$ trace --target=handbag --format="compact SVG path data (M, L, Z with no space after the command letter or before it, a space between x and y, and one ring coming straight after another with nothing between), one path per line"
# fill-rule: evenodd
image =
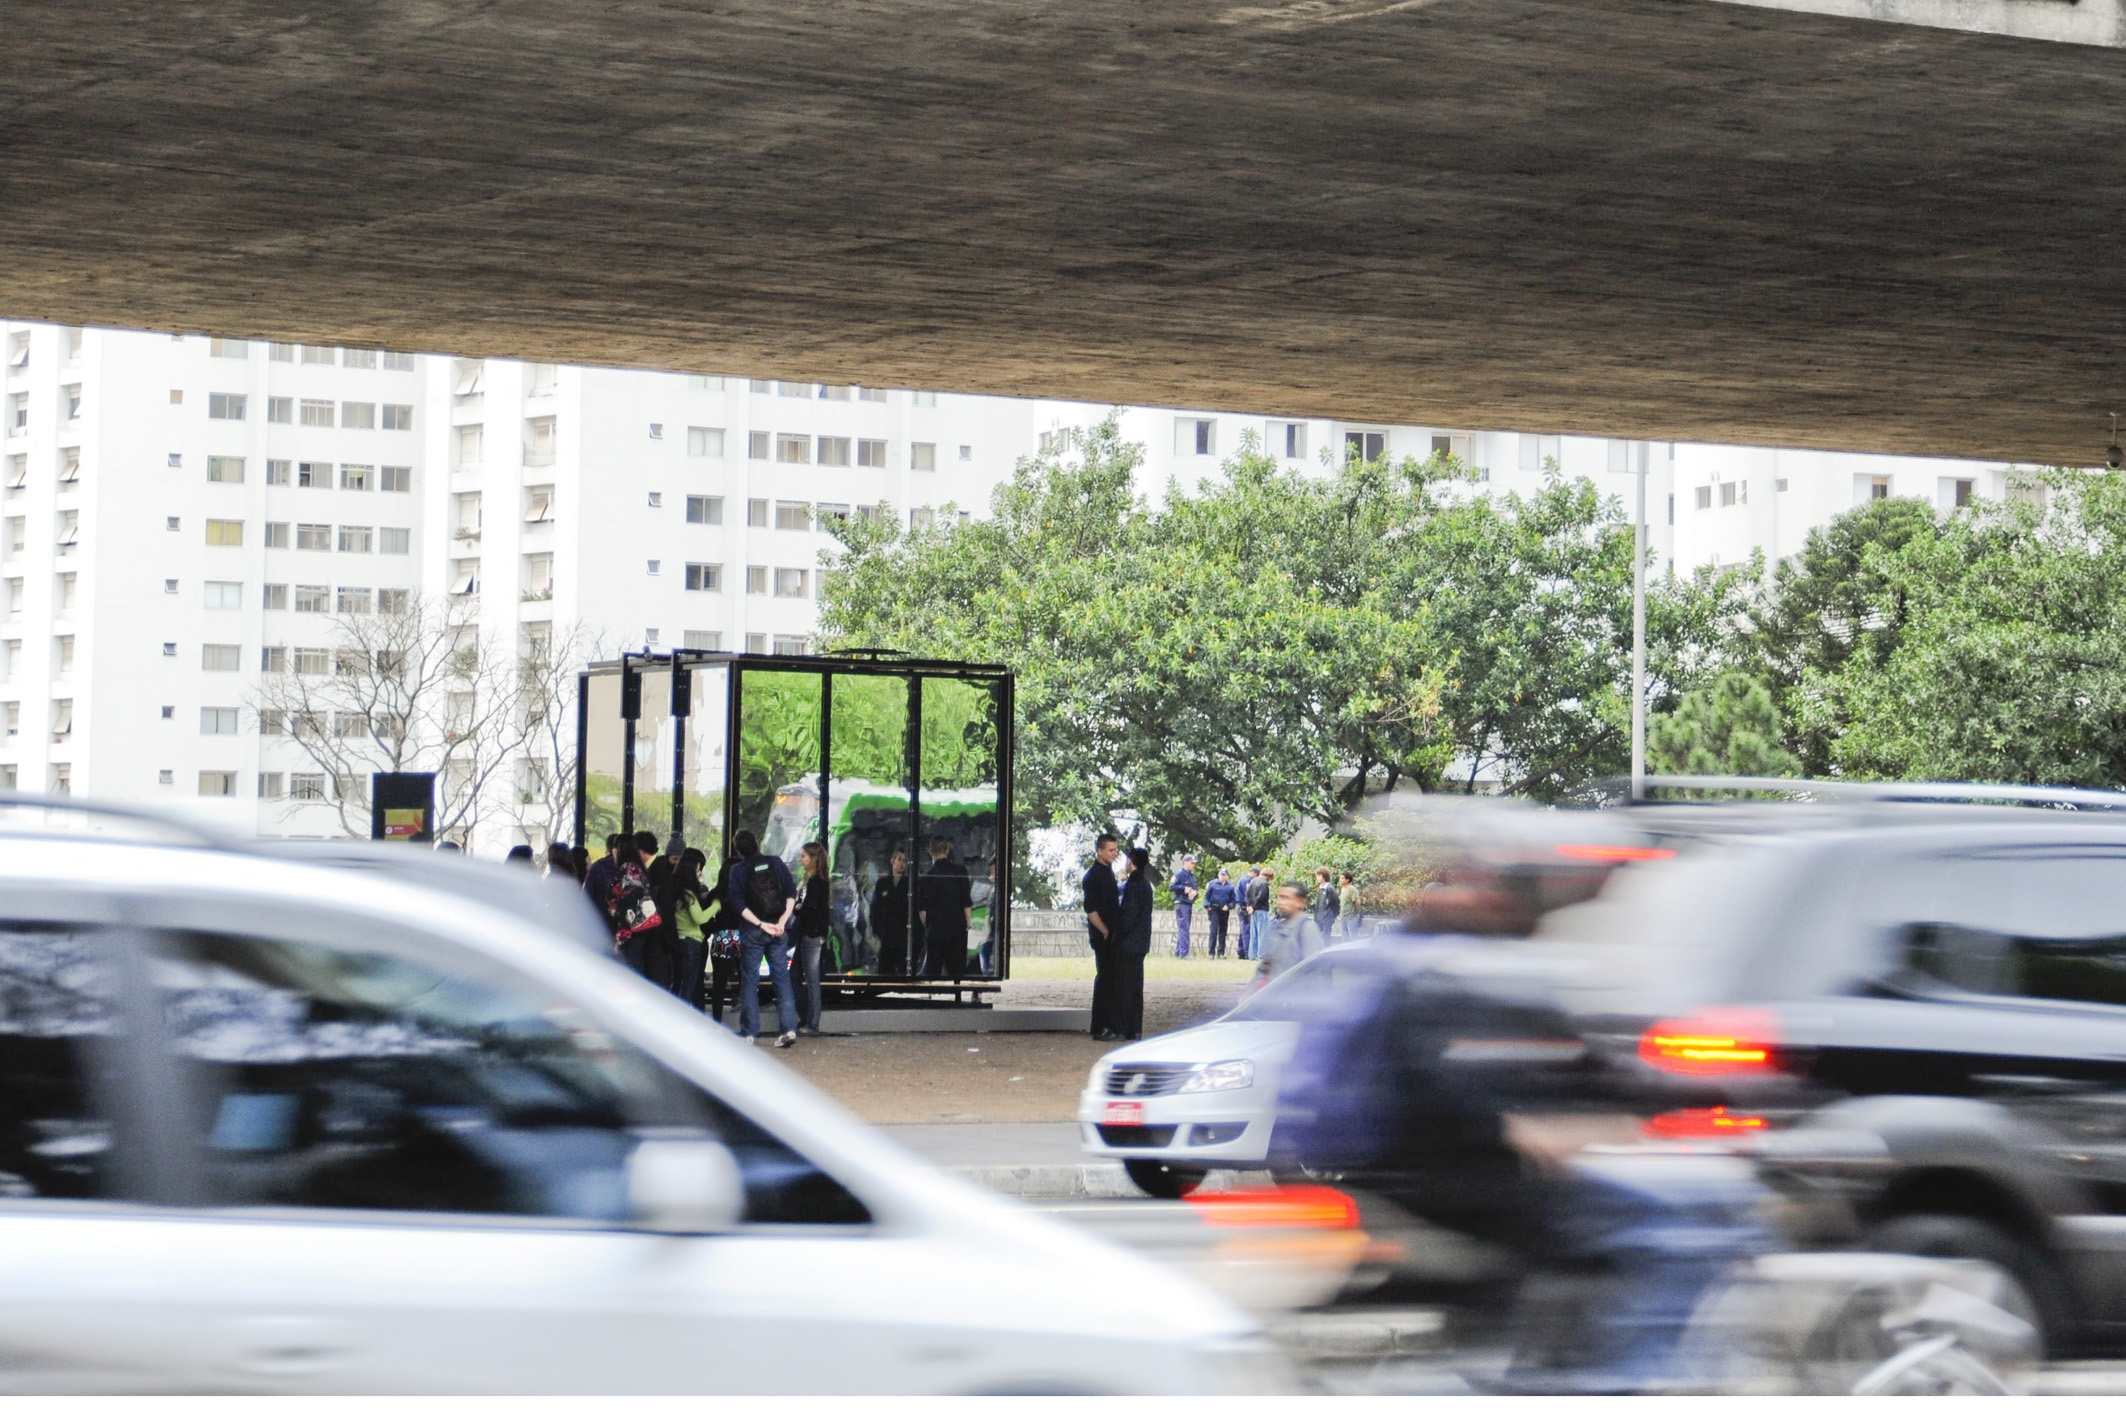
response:
M734 961L739 957L740 941L740 932L736 930L721 930L713 933L710 938L711 958L722 961Z

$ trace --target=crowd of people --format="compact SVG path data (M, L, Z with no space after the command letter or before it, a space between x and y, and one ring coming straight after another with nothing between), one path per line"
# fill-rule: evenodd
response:
M636 972L722 1023L727 1003L735 1004L737 1033L750 1044L761 1034L760 974L765 966L774 996L777 1047L791 1047L801 1035L819 1035L825 973L842 970L831 927L832 886L826 844L817 840L804 843L795 874L783 859L762 851L755 832L735 832L729 856L713 871L705 854L674 833L662 846L649 830L606 837L606 855L592 862L583 847L549 846L543 874L577 881L613 936L616 956ZM897 850L871 891L869 919L879 941L878 972L959 980L973 951L974 885L946 837L929 842L930 869L911 880L905 851ZM517 846L508 860L538 866L530 846ZM984 939L977 967L986 973L992 941ZM910 890L916 938L911 952Z
M1292 879L1274 887L1271 866L1248 866L1238 883L1224 866L1207 888L1199 889L1195 855L1184 856L1168 885L1178 928L1174 955L1189 958L1194 911L1200 899L1209 921L1208 956L1257 961L1256 984L1265 984L1334 941L1360 938L1366 925L1358 885L1351 874L1318 867L1311 882ZM1096 839L1094 861L1081 880L1082 901L1096 970L1089 1030L1098 1041L1129 1041L1142 1036L1144 961L1151 951L1155 896L1150 877L1150 852L1141 846L1124 850L1117 836L1104 832Z

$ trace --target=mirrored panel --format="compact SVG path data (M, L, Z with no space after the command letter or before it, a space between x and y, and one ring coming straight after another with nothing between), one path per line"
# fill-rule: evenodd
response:
M582 838L594 859L604 854L604 838L621 830L623 777L626 771L625 725L621 717L621 676L616 673L588 674L584 691L586 702L586 740L582 748L585 793Z
M675 753L679 723L671 713L671 674L666 667L641 672L641 713L635 727L634 752L634 783L632 829L638 833L646 830L656 835L661 845L671 830Z
M783 858L798 875L801 846L818 833L820 808L821 744L820 736L823 677L820 673L749 669L739 671L739 741L736 751L734 830L750 829L757 835L763 851Z
M912 683L908 676L836 673L830 677L829 858L834 888L832 940L836 970L849 976L907 977L914 971L909 946L912 905L910 851L913 835L909 730Z
M995 681L926 677L922 680L915 922L921 942L919 974L926 979L998 978L1000 916L1004 894L999 888L1009 863L999 863L999 696Z
M728 709L728 698L731 670L725 663L691 665L688 710L684 733L685 755L684 768L685 812L681 830L688 842L704 851L713 866L718 862L725 839Z

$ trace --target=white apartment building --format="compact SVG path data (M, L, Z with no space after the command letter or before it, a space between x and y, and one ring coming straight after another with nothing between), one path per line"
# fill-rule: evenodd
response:
M331 616L421 596L472 612L491 643L525 648L575 632L604 650L692 648L792 652L808 648L817 626L818 564L830 518L885 504L906 522L979 515L1019 460L1107 412L1085 404L548 365L0 322L0 785L178 805L236 831L276 836L339 835L336 785L253 708L265 672L330 673ZM1741 563L1754 548L1792 555L1810 529L1871 496L1923 496L1943 506L2003 493L2003 470L1979 464L1266 417L1227 412L1128 409L1122 431L1148 449L1139 487L1147 497L1213 475L1248 431L1292 466L1320 467L1323 452L1420 457L1451 450L1498 490L1533 491L1553 462L1565 476L1587 475L1628 510L1642 468L1656 567ZM486 816L473 848L491 855L536 832L499 813Z

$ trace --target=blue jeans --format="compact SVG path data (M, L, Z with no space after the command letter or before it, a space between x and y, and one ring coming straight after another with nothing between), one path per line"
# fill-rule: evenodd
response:
M756 1037L759 1031L760 1015L758 974L762 958L766 958L775 992L781 1034L794 1033L798 1025L790 969L790 936L772 937L759 928L749 927L741 931L739 970L739 1036L746 1038Z
M1192 902L1177 902L1174 908L1177 928L1177 945L1175 953L1177 957L1188 957L1190 953L1190 938L1193 910Z

